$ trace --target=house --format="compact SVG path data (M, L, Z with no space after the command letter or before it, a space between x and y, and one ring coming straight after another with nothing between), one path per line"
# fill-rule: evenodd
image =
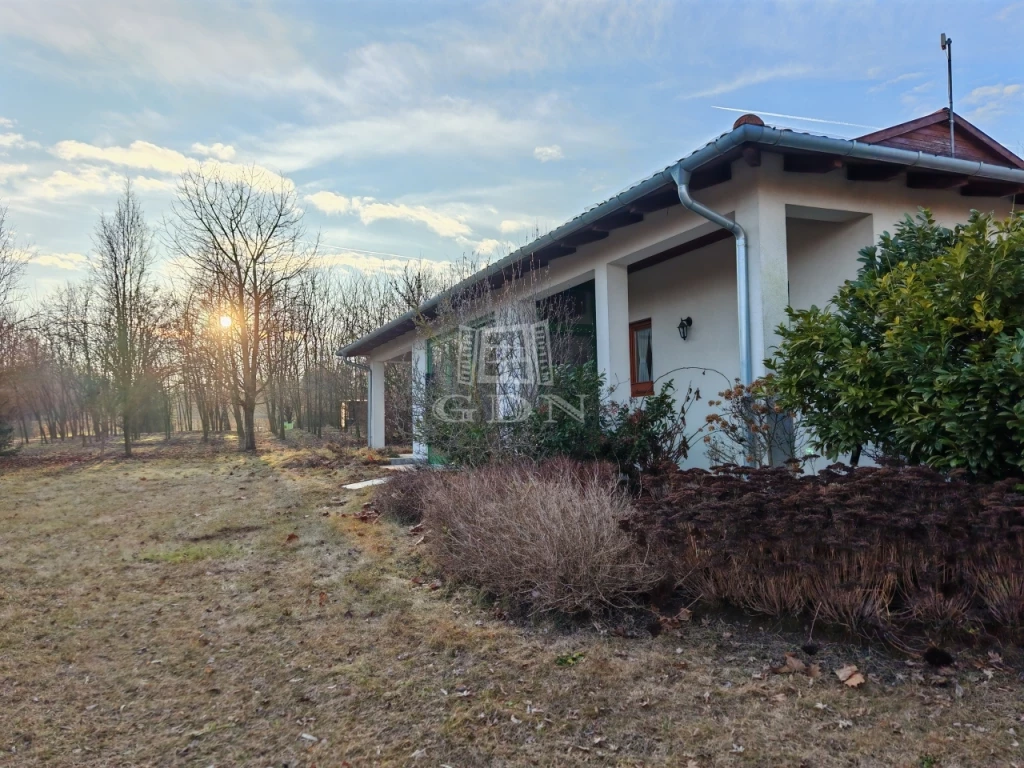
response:
M486 280L492 287L510 281L533 279L544 297L570 291L584 298L580 322L592 324L597 365L620 398L641 397L652 390L654 382L674 379L679 393L693 380L710 396L737 378L746 383L765 373L764 362L777 340L773 329L786 320L786 306L801 308L825 304L843 281L856 276L858 251L917 208L928 207L940 223L949 226L966 220L972 208L1003 217L1024 200L1024 161L956 114L951 146L949 111L942 111L849 141L765 125L756 115L740 116L731 130L672 165L599 204L478 273L451 290L456 294ZM383 446L383 370L387 361L411 358L418 381L427 375L429 342L417 334L416 316L433 317L446 297L440 296L345 347L341 354L368 358L370 371L369 439L371 447ZM703 422L703 401L689 415ZM692 454L690 464L706 465L707 457ZM425 455L426 446L416 445L416 454Z

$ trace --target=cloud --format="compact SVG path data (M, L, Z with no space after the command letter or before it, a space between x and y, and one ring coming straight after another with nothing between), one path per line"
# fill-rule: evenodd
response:
M508 234L523 230L528 230L532 226L531 222L524 220L505 219L499 223L499 231L503 234Z
M702 98L721 95L754 85L776 80L803 77L811 74L813 70L809 67L801 65L788 65L767 69L762 68L739 74L730 80L697 92L685 96L686 99Z
M458 219L423 206L413 206L391 203L381 203L369 198L355 198L352 205L358 212L362 222L367 225L380 220L402 220L422 223L440 236L451 238L471 234L471 229L465 223Z
M968 118L976 120L992 118L1007 113L1013 109L1015 102L1024 102L1024 84L1016 83L1006 85L1002 84L978 87L974 89L962 99L962 103L973 107Z
M26 164L0 164L0 182L3 182L12 177L23 175L29 171L29 166Z
M142 141L135 141L126 147L118 146L102 147L77 141L59 141L51 150L52 154L61 159L71 162L85 161L141 170L147 170L174 176L201 167L230 179L254 179L258 186L274 189L281 187L294 188L292 181L264 167L227 162L217 159L189 157L179 151ZM140 187L151 189L171 189L175 185L168 180L143 179ZM226 149L234 150L221 144L216 144L206 149L220 148L220 154L226 154Z
M134 141L127 147L100 147L77 141L60 141L51 150L54 155L67 161L98 161L121 166L158 171L169 174L179 174L185 171L195 162L179 152L142 141Z
M12 133L4 133L0 134L0 150L12 149L35 148L40 147L37 142L25 140L22 134L10 132Z
M0 128L8 128L13 127L15 121L9 118L4 117L0 117Z
M351 199L328 191L321 191L314 194L307 195L305 199L321 211L329 215L348 213L352 208Z
M869 94L879 92L893 85L912 80L923 78L925 73L917 72L902 74L873 86L868 89Z
M88 258L82 254L74 252L58 253L41 253L33 251L19 253L19 260L29 264L72 271L80 271L85 269L89 262Z
M378 201L371 197L354 197L350 198L330 192L324 191L306 196L306 200L324 213L331 214L357 213L362 223L368 225L381 220L395 220L422 223L441 237L452 238L468 236L473 230L460 219L421 205L409 205L402 203L388 203Z
M304 51L295 43L307 36L292 14L278 14L263 5L240 7L233 3L197 4L179 0L168 0L156 5L110 0L95 0L86 6L76 0L10 0L4 4L4 23L0 31L1 36L24 40L47 50L46 58L31 57L32 66L46 66L50 73L68 79L88 78L105 83L113 75L121 82L128 78L160 81L174 85L244 92L261 98L271 94L332 96L335 86L304 62Z
M104 195L122 191L126 175L104 168L88 165L69 170L57 170L43 178L31 178L20 186L19 196L26 199L40 199L54 200L82 196ZM163 191L173 189L174 184L169 181L136 174L131 180L136 189L144 191Z
M495 239L487 238L476 240L460 236L455 238L458 243L467 248L472 252L479 255L488 256L493 255L496 251L503 250L507 252L512 252L509 244Z
M445 98L420 107L397 110L315 126L280 126L272 136L258 140L262 161L288 171L313 167L340 158L347 160L402 156L473 156L502 157L507 155L532 153L542 136L551 134L552 120L545 105L538 103L531 109L520 109L508 115L493 107L461 99ZM589 127L585 119L581 118L564 130L563 141L606 146L610 140L606 129Z
M233 146L223 144L218 142L211 145L207 145L200 143L193 143L191 149L194 154L210 157L224 161L228 161L233 159L236 153Z
M41 180L33 180L23 191L24 197L35 198L56 199L74 196L104 194L120 189L124 182L122 176L109 170L91 166L87 166L70 171L58 170Z
M935 86L935 81L930 81L920 84L901 93L901 101L906 108L914 110L924 110L926 101L925 97L926 94L930 95Z
M564 158L563 151L559 145L552 145L548 146L539 146L535 147L533 153L535 158L542 162L556 161Z
M395 274L400 273L408 266L413 265L440 272L447 271L455 266L453 262L447 261L415 260L354 250L341 250L333 252L322 252L317 256L318 265L326 267L339 267L352 271L368 273L382 272Z

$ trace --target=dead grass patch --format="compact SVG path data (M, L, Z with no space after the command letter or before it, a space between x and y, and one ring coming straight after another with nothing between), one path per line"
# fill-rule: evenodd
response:
M800 654L801 638L761 626L697 616L655 637L622 637L615 625L562 630L544 621L527 627L504 620L468 589L437 588L407 527L355 519L369 494L346 494L323 515L327 500L339 497L338 477L372 469L290 470L277 465L277 448L254 456L196 454L138 462L104 461L84 471L62 472L41 464L3 473L0 512L0 764L23 767L139 765L206 766L442 765L805 766L923 766L1021 765L1021 666L1008 648L962 656L940 682L929 667L867 649L825 642L814 657L822 677L771 674L789 652ZM181 547L182 538L240 525L259 526L231 556L174 565L139 561L140 553ZM856 690L843 686L833 671L854 663L868 680ZM239 544L231 537L191 545ZM249 475L248 491L238 492L238 477ZM556 660L574 655L577 663L562 667Z
M236 545L225 543L216 543L214 544L193 544L177 548L153 550L140 553L138 559L144 562L179 564L195 562L208 559L223 559L237 555L240 551Z

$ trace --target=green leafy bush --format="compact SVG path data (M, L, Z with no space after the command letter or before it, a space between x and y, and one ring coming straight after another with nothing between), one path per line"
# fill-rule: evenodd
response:
M431 408L425 408L419 435L448 464L470 467L525 458L537 461L558 457L612 462L622 471L636 478L660 465L674 465L687 456L695 433L688 433L686 415L689 406L700 397L700 391L690 388L677 406L672 382L665 383L657 394L624 402L612 399L604 384L604 378L592 364L557 367L554 386L542 393L525 418L518 420L495 419L487 398L478 390L466 386L458 406L474 413L474 418L464 420L442 420ZM568 413L565 408L553 405L552 397L556 397L579 414Z
M873 446L879 453L943 469L965 468L977 474L1004 477L1024 470L1024 216L1016 214L1002 222L975 211L968 223L949 230L938 226L926 210L913 220L908 216L892 235L884 234L877 245L863 250L858 278L843 285L827 307L790 311L790 324L777 329L783 339L770 366L775 370L782 407L800 411L819 448L829 457L850 451L856 459L862 447Z

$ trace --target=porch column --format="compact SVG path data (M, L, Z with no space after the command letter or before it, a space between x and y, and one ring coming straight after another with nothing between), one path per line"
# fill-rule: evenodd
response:
M605 375L605 385L613 389L611 397L616 402L628 402L630 397L629 320L628 293L628 275L626 267L612 264L601 264L595 267L595 311L597 358L598 370Z
M745 230L748 240L748 272L750 300L750 324L753 378L763 377L767 372L764 360L772 354L780 339L775 332L776 327L787 322L786 309L789 305L789 285L785 203L771 190L758 188L736 209L736 220Z
M427 343L425 339L419 339L413 344L412 353L412 390L413 448L413 454L418 459L426 461L428 456L428 444L419 441L421 434L421 426L424 416L426 389L427 361Z
M385 445L385 413L384 409L385 379L385 363L381 361L370 361L369 366L370 370L368 392L368 446L373 449L383 449Z

